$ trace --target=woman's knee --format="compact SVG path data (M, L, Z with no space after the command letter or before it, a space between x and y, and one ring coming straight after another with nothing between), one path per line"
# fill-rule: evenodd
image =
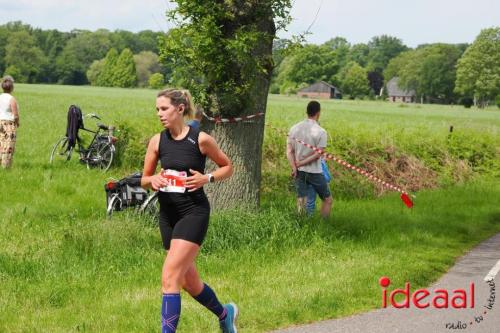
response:
M178 269L166 267L166 268L163 275L162 276L162 287L167 289L172 288L179 288L181 287L183 283L183 279L182 272Z

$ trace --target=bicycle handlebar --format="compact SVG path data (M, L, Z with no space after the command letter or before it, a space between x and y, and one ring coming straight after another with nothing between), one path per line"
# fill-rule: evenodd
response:
M102 129L107 130L113 131L116 132L120 132L120 130L111 125L106 125L99 123L97 123L97 126ZM93 113L88 113L90 114L85 115L85 117L93 118L98 120L102 120L98 115Z
M100 120L102 119L97 115L93 113L90 113L85 116L87 117L94 118Z

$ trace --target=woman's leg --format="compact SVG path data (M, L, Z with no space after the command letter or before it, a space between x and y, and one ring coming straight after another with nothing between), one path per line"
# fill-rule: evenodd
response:
M163 266L162 279L162 290L164 293L175 292L180 292L185 276L188 270L194 262L199 251L200 246L195 243L181 239L172 239L171 242L170 247Z
M182 285L187 271L193 263L199 251L199 245L182 239L171 239L170 247L163 266L162 277L162 290L163 294L162 301L162 333L172 333L176 331L177 325L179 320L181 308L180 291Z
M183 288L185 290L197 301L217 316L219 320L224 320L226 316L227 312L224 307L219 301L214 291L210 287L202 281L196 268L195 264L193 263L186 273Z
M8 168L11 166L16 142L16 126L14 122L10 121L3 121L1 125L0 136L1 136L0 141L0 153L1 155L0 160L2 168Z

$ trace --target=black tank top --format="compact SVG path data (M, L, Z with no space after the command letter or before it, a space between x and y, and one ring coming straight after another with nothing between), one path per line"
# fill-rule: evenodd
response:
M189 168L195 170L201 173L205 173L206 156L201 153L198 140L200 131L189 126L189 130L186 136L182 139L178 140L174 140L167 129L161 132L159 146L159 157L162 169L170 169L178 171L185 171L190 176ZM202 187L201 189L190 193L203 192Z

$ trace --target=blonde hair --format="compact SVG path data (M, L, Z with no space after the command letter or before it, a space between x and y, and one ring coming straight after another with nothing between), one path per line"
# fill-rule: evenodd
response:
M194 118L194 114L196 109L193 102L193 99L189 91L190 90L184 90L171 88L160 91L157 95L157 98L162 97L169 98L173 105L178 106L181 104L185 105L183 116L190 120Z

